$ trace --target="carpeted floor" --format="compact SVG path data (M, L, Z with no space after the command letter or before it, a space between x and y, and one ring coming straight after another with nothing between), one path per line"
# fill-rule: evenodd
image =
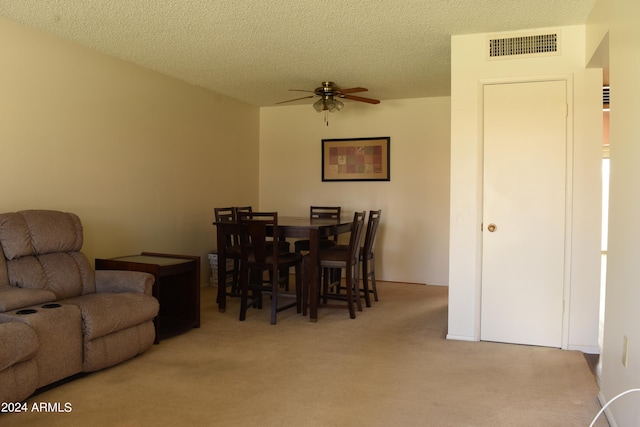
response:
M380 301L351 319L344 309L320 308L318 323L313 323L289 310L279 314L277 326L269 325L269 310L249 310L246 322L238 322L238 299L232 299L226 313L218 313L213 288L202 288L202 327L162 342L136 358L112 368L82 377L32 397L27 403L70 403L71 413L30 413L0 415L2 426L270 426L588 426L599 409L596 382L582 353L556 349L492 343L447 341L447 287L379 282ZM596 425L607 426L604 417Z

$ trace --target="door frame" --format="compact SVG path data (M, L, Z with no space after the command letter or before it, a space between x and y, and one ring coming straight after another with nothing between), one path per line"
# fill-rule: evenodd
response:
M539 76L526 76L506 78L479 79L479 113L478 140L480 141L479 172L478 182L479 206L477 222L482 227L484 215L484 162L483 158L484 148L484 107L485 103L484 94L485 86L489 85L559 81L565 81L567 106L566 119L566 167L565 184L566 188L565 207L565 242L563 292L562 333L561 344L562 349L568 349L569 339L571 288L572 233L573 203L574 142L573 121L573 77L570 73ZM479 255L477 277L478 288L476 314L476 339L480 340L482 302L481 298L482 292L482 253L484 234L481 230L478 245Z

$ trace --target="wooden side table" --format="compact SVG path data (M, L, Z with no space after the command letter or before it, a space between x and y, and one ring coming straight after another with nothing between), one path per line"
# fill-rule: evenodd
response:
M155 344L161 340L187 331L191 329L200 327L200 257L196 256L142 252L141 254L107 259L95 259L95 270L122 270L146 272L155 276L155 282L152 292L159 302L160 306L159 314L154 320L156 332Z

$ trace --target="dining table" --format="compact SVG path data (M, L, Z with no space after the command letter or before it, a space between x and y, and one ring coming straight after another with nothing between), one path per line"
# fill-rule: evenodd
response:
M351 232L352 221L340 219L315 218L288 216L278 216L278 232L280 238L303 239L309 239L310 243L308 256L309 260L309 310L310 321L316 322L318 317L318 292L321 278L320 271L320 261L319 256L321 239L339 234ZM239 234L239 224L235 221L214 221L217 231L218 281L217 300L219 312L226 312L226 300L227 294L225 285L227 270L226 255L227 237Z

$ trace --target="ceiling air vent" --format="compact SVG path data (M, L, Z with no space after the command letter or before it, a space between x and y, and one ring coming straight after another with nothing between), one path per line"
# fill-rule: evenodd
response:
M537 56L544 55L554 55L558 54L559 36L556 32L549 34L542 34L502 38L489 38L488 49L489 47L489 58L494 59L517 56L528 55L533 55Z

